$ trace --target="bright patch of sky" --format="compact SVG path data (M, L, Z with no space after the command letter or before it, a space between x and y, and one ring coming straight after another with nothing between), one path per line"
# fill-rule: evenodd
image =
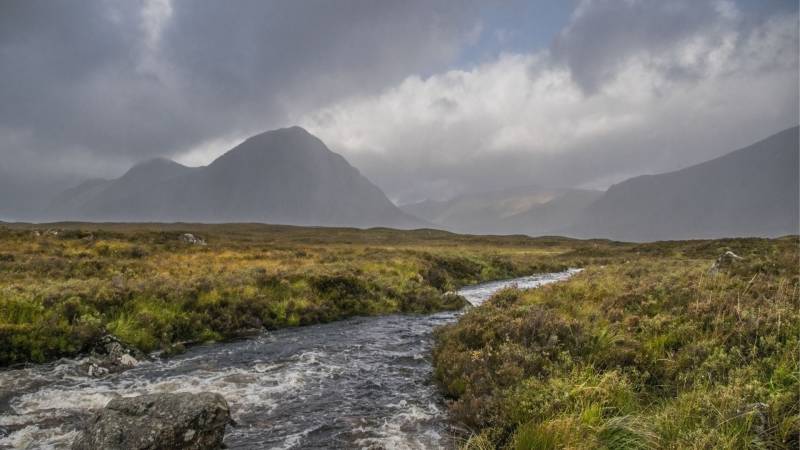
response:
M469 69L470 67L496 58L503 53L516 53L525 54L547 49L556 35L568 21L576 2L571 0L560 1L546 0L514 0L505 2L498 1L485 3L480 9L480 35L473 44L465 47L455 64L455 68Z

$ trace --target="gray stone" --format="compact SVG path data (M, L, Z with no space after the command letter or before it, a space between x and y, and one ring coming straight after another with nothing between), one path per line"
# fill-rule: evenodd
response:
M731 251L727 251L719 256L709 269L709 273L713 275L719 272L719 270L729 267L735 262L744 259Z
M113 335L103 335L96 341L89 357L85 359L81 366L81 370L89 376L94 377L102 377L111 373L115 373L123 371L136 366L142 360L148 358L143 353L134 348L123 343Z
M198 394L186 393L174 393L152 394L129 398L116 398L90 418L85 429L72 444L72 450L200 450L221 448L226 427L231 421L229 407L226 401L220 394L207 392Z
M190 233L185 233L181 236L181 240L186 243L194 245L199 245L203 246L207 243L201 238Z

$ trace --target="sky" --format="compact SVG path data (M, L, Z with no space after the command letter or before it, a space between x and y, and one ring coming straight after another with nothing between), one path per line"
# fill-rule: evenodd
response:
M11 0L0 4L0 203L31 203L84 178L119 176L133 164L154 157L167 157L188 165L205 165L253 133L300 124L343 156L398 203L448 198L459 194L526 185L603 188L634 175L674 170L722 155L800 122L798 107L798 6L791 0L727 0L421 1L336 0L204 2L180 0L54 2L37 0Z

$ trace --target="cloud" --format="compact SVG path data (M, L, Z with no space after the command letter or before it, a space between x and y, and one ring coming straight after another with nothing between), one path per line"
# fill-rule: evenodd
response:
M243 0L235 4L179 0L53 2L29 0L2 3L0 18L0 177L36 185L39 181L119 174L133 163L154 156L171 156L192 164L206 163L246 136L267 129L299 123L320 136L396 199L411 200L520 184L603 185L627 175L674 168L707 159L798 122L798 59L797 8L770 7L742 9L730 1L581 1L549 49L525 51L520 44L533 34L519 26L558 29L557 25L531 23L541 5L532 3L524 20L510 21L505 13L488 17L486 3L454 1L372 2L367 0L283 2ZM513 51L491 56L484 51L497 33L517 36ZM0 189L0 196L21 198L17 191ZM463 59L480 53L479 66Z
M455 7L447 2L385 2L351 1L267 2L246 0L236 3L151 0L142 3L93 0L55 3L33 0L4 3L0 18L0 156L6 166L48 166L51 171L115 174L131 163L156 155L179 155L192 149L200 151L211 143L225 141L289 123L297 112L315 108L356 93L374 92L413 73L442 70L470 37L477 22L473 6ZM13 140L1 141L4 135L14 135Z
M306 115L300 122L341 152L400 201L444 196L448 193L527 184L602 186L630 175L675 169L720 155L798 122L798 42L796 13L765 16L754 23L732 3L721 1L689 7L703 2L587 1L581 3L550 49L532 54L507 54L469 70L452 70L425 78L412 76L379 94L356 97Z

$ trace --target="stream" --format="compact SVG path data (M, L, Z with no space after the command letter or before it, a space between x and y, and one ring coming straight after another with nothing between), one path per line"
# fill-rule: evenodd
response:
M82 420L116 396L131 396L157 392L217 392L226 397L237 425L228 429L224 442L230 449L291 448L313 449L332 448L408 449L453 448L455 431L448 421L444 401L432 379L431 352L434 328L455 321L462 311L423 315L394 315L375 317L358 317L331 323L266 332L253 339L196 346L175 357L144 362L130 370L98 379L82 375L78 369L80 359L63 359L51 363L0 372L0 449L69 449ZM567 279L580 269L571 269L564 272L538 275L465 287L457 292L474 305L479 305L499 289L514 285L524 290Z

